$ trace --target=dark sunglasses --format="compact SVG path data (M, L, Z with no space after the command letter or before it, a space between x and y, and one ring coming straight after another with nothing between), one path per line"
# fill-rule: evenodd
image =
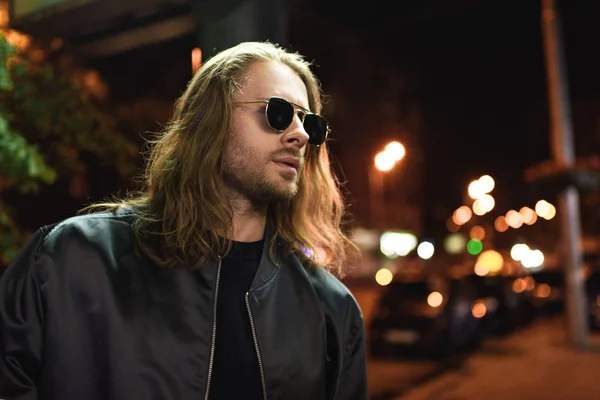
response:
M270 127L280 132L285 131L292 123L295 115L297 114L302 122L304 129L309 136L308 143L317 146L321 145L328 137L330 130L326 119L298 105L278 97L269 97L271 98L260 100L255 100L238 102L238 104L266 103L265 113L267 121Z

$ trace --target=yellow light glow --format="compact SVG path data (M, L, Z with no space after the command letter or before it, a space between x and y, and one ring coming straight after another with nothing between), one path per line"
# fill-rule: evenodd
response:
M444 241L444 247L446 251L450 254L457 254L465 250L467 241L463 235L459 233L451 233Z
M484 303L480 301L478 301L473 305L472 310L472 315L476 318L482 318L486 315L487 309Z
M535 207L535 211L537 215L543 218L550 210L550 203L549 203L545 200L540 200L536 203Z
M473 206L473 213L479 216L483 216L486 213L482 208L480 204L480 199L478 199L474 201Z
M389 154L394 161L397 162L404 158L406 152L405 148L400 142L394 141L388 144L385 148L385 152Z
M492 211L495 206L495 199L489 194L485 194L485 195L481 197L478 201L479 203L479 207L486 213Z
M376 272L375 278L376 282L381 286L385 286L392 282L393 278L393 274L390 270L386 268L383 268Z
M416 248L418 242L416 236L408 232L403 232L385 231L379 239L381 252L389 258L395 258L399 256L406 256L411 251Z
M474 269L474 273L479 276L484 276L488 274L489 273L489 269L485 266L479 263L476 263Z
M494 188L495 186L495 182L493 178L489 175L484 175L479 178L479 180L481 188L486 194L491 192Z
M484 239L485 235L485 230L483 227L476 225L471 228L470 233L470 238L473 239L480 240L480 241Z
M556 210L555 206L549 203L548 211L543 217L544 219L549 220L553 219L556 215Z
M504 264L504 260L501 254L494 250L486 250L479 255L477 259L477 263L483 266L491 272L497 272L501 270Z
M495 229L499 232L505 232L509 227L504 216L501 216L497 217L494 223Z
M379 152L375 157L375 165L378 170L383 171L388 171L392 169L395 164L394 160L390 154L386 152Z
M470 208L466 206L461 206L454 212L453 217L453 221L457 226L463 225L468 222L471 218L472 217L472 213Z
M443 301L443 297L441 293L436 291L433 291L435 292L430 293L427 299L427 301L428 305L435 308L435 307L439 307L442 303Z
M513 245L510 252L511 258L516 261L520 261L530 252L530 248L527 244L519 243L514 245Z
M470 183L468 187L468 193L469 195L472 199L476 200L480 198L484 195L486 194L485 190L483 186L479 180L475 180Z
M537 268L542 266L544 262L544 255L541 250L537 249L538 250L530 250L523 255L521 259L522 265L526 268Z
M513 228L516 229L520 228L523 224L523 220L522 216L518 212L514 210L509 210L511 211L508 211L505 217L508 225Z

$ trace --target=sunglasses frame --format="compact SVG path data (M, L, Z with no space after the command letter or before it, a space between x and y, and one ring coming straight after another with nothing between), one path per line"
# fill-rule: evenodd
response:
M293 118L291 122L285 129L281 130L273 127L269 121L268 112L269 104L272 99L280 100L289 104L294 108L294 116L297 115L297 110L303 111L304 115L301 119L302 124L304 125L304 121L307 115L313 115L317 116L321 118L325 121L326 126L326 130L324 140L319 144L315 144L309 143L314 146L318 147L326 141L331 131L330 127L325 118L318 114L312 112L299 105L277 96L272 96L266 99L244 101L236 102L236 104L258 104L263 103L267 105L265 108L265 117L270 128L278 132L282 133L290 126L293 121Z

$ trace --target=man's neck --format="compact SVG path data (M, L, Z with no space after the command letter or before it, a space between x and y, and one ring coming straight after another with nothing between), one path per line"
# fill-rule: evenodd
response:
M258 206L246 200L236 200L232 202L233 211L232 230L233 237L229 239L240 242L254 242L263 239L266 223L267 205L262 206Z

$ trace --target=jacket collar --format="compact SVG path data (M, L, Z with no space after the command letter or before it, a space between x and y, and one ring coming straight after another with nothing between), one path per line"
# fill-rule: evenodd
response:
M267 221L264 234L264 240L262 254L256 274L251 285L251 289L259 286L270 279L278 270L282 263L282 255L283 247L279 240L275 243L274 259L275 263L272 261L270 254L270 242L274 239L275 233Z

